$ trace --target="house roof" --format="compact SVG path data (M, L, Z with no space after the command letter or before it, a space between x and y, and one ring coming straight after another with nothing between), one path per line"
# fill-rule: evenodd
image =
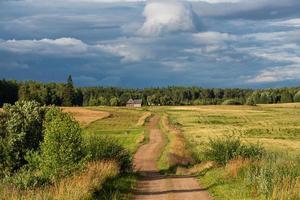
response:
M127 104L142 104L142 99L136 99L132 100L134 99L129 99L127 102Z

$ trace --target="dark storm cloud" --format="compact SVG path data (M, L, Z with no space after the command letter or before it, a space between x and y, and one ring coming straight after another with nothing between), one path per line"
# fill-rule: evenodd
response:
M300 2L296 0L279 1L263 0L243 0L227 3L231 1L212 0L187 2L177 1L126 2L110 3L99 0L77 0L57 1L26 0L22 1L0 1L0 78L23 79L34 79L44 81L64 81L67 74L72 74L77 85L87 86L94 85L111 85L129 87L137 87L171 85L199 85L207 87L260 87L279 86L300 84L300 18L299 14Z

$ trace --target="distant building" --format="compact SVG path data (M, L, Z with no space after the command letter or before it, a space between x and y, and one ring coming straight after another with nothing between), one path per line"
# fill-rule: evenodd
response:
M136 108L137 107L141 107L142 105L142 99L138 99L132 100L134 99L129 99L126 104L126 107L132 107Z

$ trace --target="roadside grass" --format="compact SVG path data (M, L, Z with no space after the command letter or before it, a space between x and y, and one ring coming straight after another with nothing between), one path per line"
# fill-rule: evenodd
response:
M138 148L138 147L148 140L148 134L146 126L151 114L150 112L144 109L110 108L112 107L94 107L89 109L105 111L110 113L110 116L93 122L86 126L84 132L84 138L93 137L108 138L112 139L120 144L131 153L132 157ZM116 176L111 178L105 182L99 190L94 193L93 199L110 200L128 200L132 198L132 192L136 184L137 176L133 173L121 173Z
M164 108L166 113L170 116L171 120L180 125L189 146L197 163L203 162L203 166L209 159L205 153L211 139L230 135L241 139L241 144L259 144L266 149L266 153L259 161L236 158L230 159L226 161L224 166L217 165L211 168L200 171L194 171L194 174L198 174L201 185L207 188L215 199L265 199L284 200L289 199L296 200L300 199L300 186L299 182L300 168L300 103L294 104L263 105L253 106L199 106ZM220 149L219 153L225 152Z
M133 196L132 192L136 185L137 175L133 174L124 174L109 179L102 185L101 189L95 192L93 196L93 199L98 200L96 199L103 200L128 200L133 198Z
M164 132L166 137L168 141L167 145L162 153L158 162L158 166L161 171L164 172L171 172L176 169L177 166L187 166L193 162L191 155L187 146L186 141L183 135L179 129L173 125L171 123L167 115L163 115L163 116L160 123L160 127L163 132Z
M75 200L88 199L92 199L95 191L101 189L103 183L108 179L117 176L118 172L118 166L116 162L104 161L99 161L97 162L92 162L87 164L83 171L78 172L71 177L65 178L51 186L32 189L23 190L19 190L13 186L5 185L5 188L0 189L0 199L21 200L33 200L51 199L55 200L70 199Z

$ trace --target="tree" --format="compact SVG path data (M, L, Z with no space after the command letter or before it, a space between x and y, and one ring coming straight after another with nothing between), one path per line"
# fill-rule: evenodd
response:
M107 99L104 97L99 97L98 100L99 105L104 106L108 104Z
M5 142L7 156L6 165L6 170L12 172L16 171L20 168L27 163L25 156L29 151L35 151L39 149L39 145L43 138L42 130L43 128L43 121L45 114L46 108L41 106L36 102L30 102L22 101L17 103L14 105L4 105L4 111L6 116L5 125L5 131L2 130L2 142ZM2 125L3 129L3 122Z
M59 176L63 176L68 174L78 167L78 165L82 160L84 156L83 139L81 134L81 130L78 123L67 113L63 113L60 109L53 107L46 113L44 129L44 140L41 146L41 152L42 168L45 173L52 178L56 178Z
M67 83L64 88L63 95L63 106L73 106L74 104L75 95L75 91L71 75L69 75L67 81Z
M251 96L247 98L246 105L253 106L257 105L256 104L254 98Z
M118 106L119 104L119 99L116 97L114 97L110 99L110 105L113 106Z
M293 102L293 97L291 93L287 90L284 90L281 94L281 103L288 103Z
M300 102L300 91L298 91L294 96L294 102Z

